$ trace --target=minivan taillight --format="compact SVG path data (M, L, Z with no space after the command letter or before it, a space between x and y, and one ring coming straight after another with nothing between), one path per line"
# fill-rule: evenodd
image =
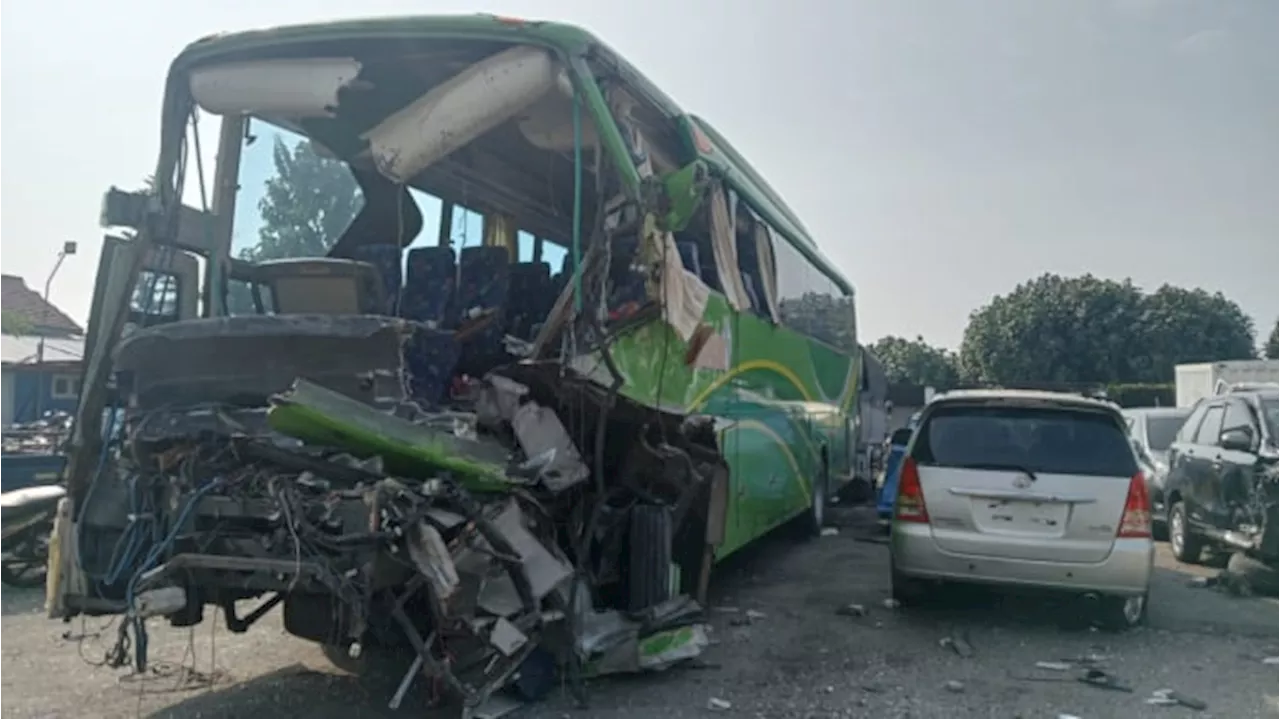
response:
M1141 472L1137 472L1130 480L1126 503L1117 534L1117 538L1151 538L1151 507L1144 476Z
M916 461L909 457L904 459L901 467L898 485L898 492L895 505L895 521L921 523L929 523L929 518L925 503Z

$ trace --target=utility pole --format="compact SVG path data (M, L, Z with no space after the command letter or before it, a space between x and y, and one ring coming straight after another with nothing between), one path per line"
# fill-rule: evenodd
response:
M50 302L51 284L66 257L76 254L77 246L76 241L66 241L59 252L54 266L47 278L44 287L43 297L44 305L42 309L42 324L47 326L51 307ZM45 342L45 333L40 331L37 348L36 364L40 383L36 396L36 419L40 418L43 411L43 401L46 390L44 384L43 370ZM47 391L52 392L52 384Z

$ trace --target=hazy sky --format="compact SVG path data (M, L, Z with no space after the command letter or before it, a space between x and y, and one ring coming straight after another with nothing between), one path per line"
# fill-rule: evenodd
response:
M96 228L101 192L113 184L133 187L155 167L162 86L169 61L188 42L215 32L359 15L483 11L574 22L594 30L688 109L713 122L783 194L858 289L860 333L867 343L888 332L958 346L969 312L1023 280L1046 271L1127 277L1150 289L1166 282L1224 291L1252 315L1265 333L1276 318L1278 301L1277 200L1277 1L1269 0L715 0L437 2L302 0L192 2L44 0L9 5L0 22L0 176L0 263L40 288L64 239L79 240L82 254L68 261L54 283L53 300L81 321L87 314L101 232Z

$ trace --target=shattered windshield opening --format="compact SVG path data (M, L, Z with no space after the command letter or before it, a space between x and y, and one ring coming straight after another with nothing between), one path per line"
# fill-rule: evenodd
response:
M325 256L365 204L363 194L348 166L343 162L318 152L315 145L300 134L253 117L247 124L242 142L230 255L239 259L255 261Z
M497 213L470 208L466 202L448 202L412 185L396 185L368 169L360 169L335 157L323 144L277 122L251 116L242 136L230 249L232 259L250 263L337 257L376 264L388 292L395 294L389 312L447 327L457 319L441 312L476 313L474 308L449 306L449 300L422 300L423 284L449 282L457 289L462 259L483 252L492 258L494 251L475 249L495 244L492 234L486 240L486 228ZM520 229L518 217L515 238L505 238L506 258L514 283L535 286L540 296L521 311L524 320L510 329L526 340L543 317L529 313L545 312L543 298L562 286L569 250L561 240ZM234 277L227 287L229 314L268 314L278 311L271 287ZM447 248L453 258L451 270L440 265L444 256L435 248ZM556 281L543 288L537 276Z

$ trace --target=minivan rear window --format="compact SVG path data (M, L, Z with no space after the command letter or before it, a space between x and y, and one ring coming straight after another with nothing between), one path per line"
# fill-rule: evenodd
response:
M1118 419L1105 412L1056 408L989 405L954 405L938 407L930 414L919 431L911 456L921 465L961 468L1018 470L1039 473L1129 478L1137 472L1136 460L1123 426Z

